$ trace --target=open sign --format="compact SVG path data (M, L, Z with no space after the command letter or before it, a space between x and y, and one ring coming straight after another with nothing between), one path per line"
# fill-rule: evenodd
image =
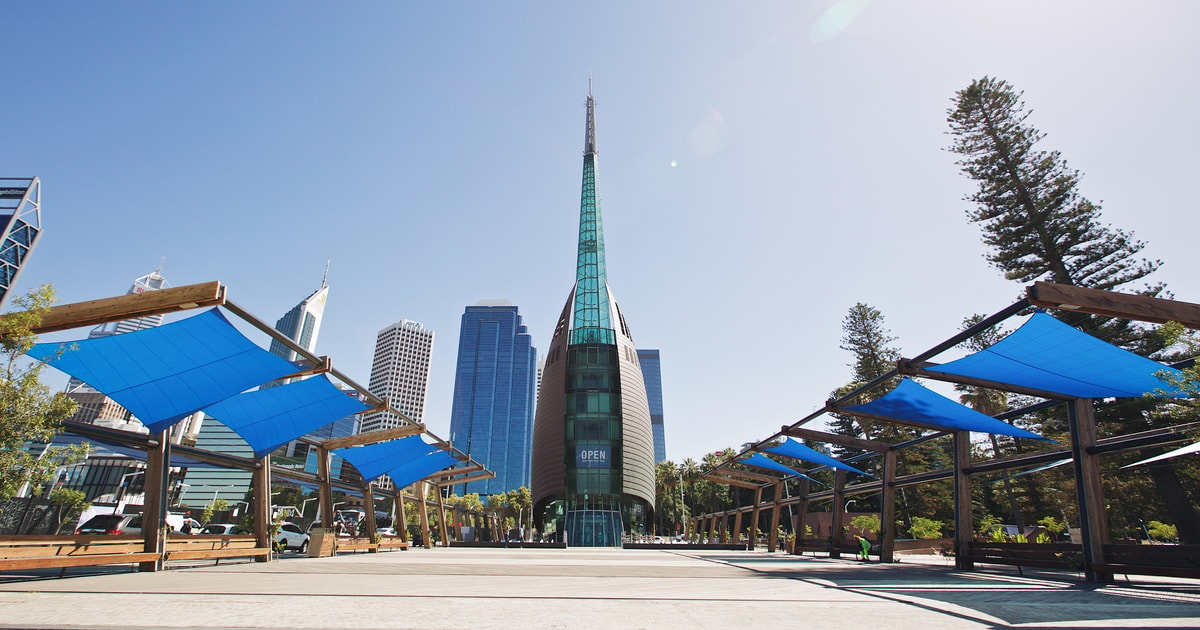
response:
M605 445L578 445L576 448L576 468L609 468L611 460L611 451L609 446Z

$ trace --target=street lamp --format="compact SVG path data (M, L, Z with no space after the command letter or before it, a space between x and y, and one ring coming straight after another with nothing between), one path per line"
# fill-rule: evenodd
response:
M856 503L856 500L851 499L846 502L843 511L844 513L848 513L849 508L850 504Z
M303 500L300 509L300 515L303 519L306 508L308 502L316 500L319 500L319 497L312 497Z

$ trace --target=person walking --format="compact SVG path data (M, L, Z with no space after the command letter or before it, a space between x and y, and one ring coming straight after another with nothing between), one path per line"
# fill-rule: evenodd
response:
M870 541L861 535L855 535L859 545L859 550L858 559L865 561L869 561Z

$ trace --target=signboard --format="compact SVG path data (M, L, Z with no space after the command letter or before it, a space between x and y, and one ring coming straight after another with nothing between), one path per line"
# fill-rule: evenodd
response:
M611 468L611 447L607 445L576 445L576 468Z

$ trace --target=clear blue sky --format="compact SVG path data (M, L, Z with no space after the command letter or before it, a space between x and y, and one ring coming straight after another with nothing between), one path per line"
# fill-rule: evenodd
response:
M505 298L517 305L542 351L573 281L587 81L591 72L598 104L599 168L610 281L639 346L661 349L668 456L675 461L765 437L810 412L849 377L848 354L838 349L842 318L856 301L878 307L907 356L953 335L964 317L1007 307L1022 291L986 264L978 229L964 220L970 186L947 151L946 112L954 92L985 74L1006 79L1022 91L1045 143L1083 172L1082 194L1104 205L1104 220L1147 241L1146 255L1166 263L1157 275L1181 299L1200 302L1200 219L1193 189L1200 94L1193 74L1200 57L1200 2L1107 2L697 2L406 3L402 2L6 3L0 47L5 77L0 175L42 177L45 234L20 282L22 289L50 281L63 303L116 295L160 263L173 286L220 279L233 300L270 323L319 286L326 259L332 257L330 297L317 351L366 385L377 330L406 317L437 331L426 421L435 433L447 437L459 319L464 307L484 298Z

